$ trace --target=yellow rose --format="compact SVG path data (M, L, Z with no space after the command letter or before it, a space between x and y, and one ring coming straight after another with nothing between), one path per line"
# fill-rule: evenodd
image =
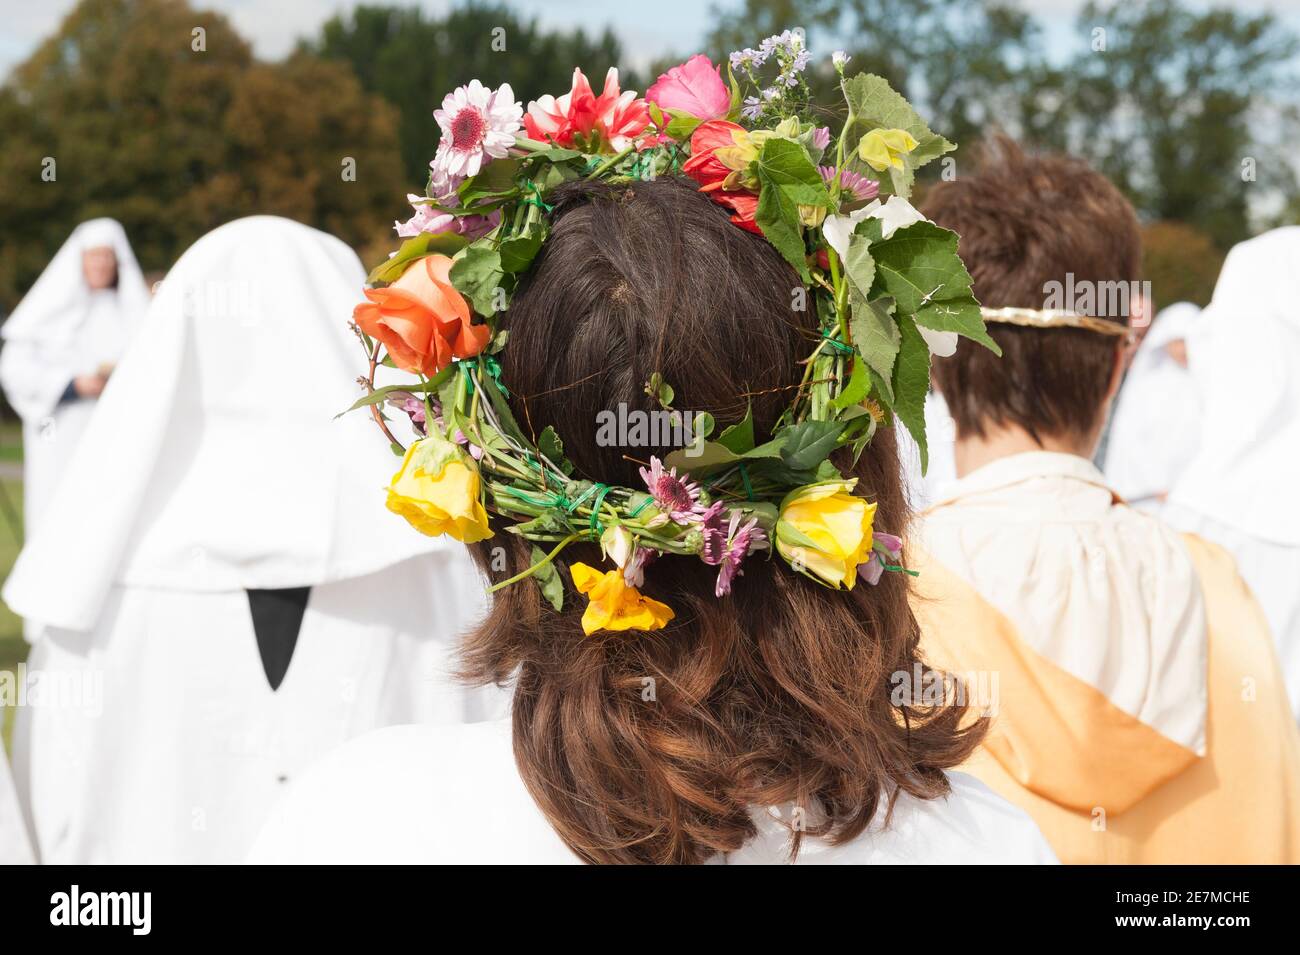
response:
M877 171L883 171L890 168L904 169L903 157L917 147L918 143L906 130L896 129L872 129L861 138L858 148L858 154L861 160Z
M464 543L471 543L492 537L487 514L481 502L479 474L471 462L454 444L438 436L432 436L409 446L399 471L393 477L387 496L387 509L401 516L420 532L429 536L447 534Z
M810 485L795 489L782 502L775 533L778 552L791 564L837 588L851 589L856 582L858 565L864 563L872 555L873 521L877 505L850 493L857 481L851 480Z
M585 635L601 630L617 631L634 629L648 631L660 629L675 616L674 611L665 604L641 595L637 589L627 584L620 568L603 573L583 563L576 563L571 566L571 574L576 588L582 593L589 595L589 603L581 620Z

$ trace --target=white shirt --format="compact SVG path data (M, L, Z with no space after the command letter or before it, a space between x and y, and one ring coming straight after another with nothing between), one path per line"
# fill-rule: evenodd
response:
M1116 706L1193 751L1204 754L1207 633L1203 598L1191 559L1177 532L1157 519L1119 502L1094 464L1076 455L1031 451L1000 458L957 480L946 496L920 518L918 536L929 554L963 579L1015 625L1023 640L1036 652L1103 693Z
M335 751L301 778L286 795L258 839L248 860L255 864L461 864L572 864L581 862L560 839L531 798L515 766L508 720L478 724L391 727L368 734ZM1053 852L1029 817L971 777L951 773L952 793L944 799L925 801L900 795L889 828L882 830L877 820L864 835L840 847L806 838L797 861L804 864L975 863L1035 864L1056 862ZM788 832L774 817L757 810L758 835L737 852L717 861L735 865L788 862Z

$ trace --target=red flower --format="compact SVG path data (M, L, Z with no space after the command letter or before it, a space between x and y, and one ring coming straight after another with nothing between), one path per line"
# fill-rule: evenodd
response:
M754 220L758 198L757 193L748 189L727 187L728 180L734 183L740 170L728 165L723 158L735 161L735 156L744 150L748 135L742 126L723 120L712 120L699 125L691 136L691 156L683 165L683 172L699 183L701 191L708 193L714 201L732 209L735 214L730 218L733 223L754 233L762 234ZM726 150L720 158L718 150Z
M618 152L626 149L649 124L649 114L645 99L638 99L633 91L620 92L617 68L609 68L602 94L597 98L581 69L575 68L571 91L557 98L547 94L530 103L523 122L529 137L567 147L576 146L595 152L606 151L606 146Z

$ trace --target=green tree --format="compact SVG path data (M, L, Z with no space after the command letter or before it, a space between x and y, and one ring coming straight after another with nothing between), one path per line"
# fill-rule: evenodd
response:
M422 188L439 139L439 129L432 116L446 94L474 77L490 87L509 82L517 99L526 102L547 93L557 95L570 89L573 67L580 66L598 89L608 68L619 64L621 49L609 30L595 38L580 30L567 34L542 30L535 21L525 21L503 4L471 3L452 9L444 18L431 17L419 9L384 6L362 6L326 21L317 39L301 44L304 52L350 64L366 90L378 94L398 109L402 164L409 187Z
M1253 15L1222 7L1200 12L1170 0L1089 4L1078 16L1079 31L1093 42L1071 62L1067 92L1071 116L1063 145L1091 160L1129 195L1146 218L1186 222L1209 234L1222 249L1252 234L1251 200L1268 192L1285 200L1297 195L1297 179L1290 155L1299 128L1287 101L1295 94L1293 70L1297 39L1270 14Z
M0 309L10 310L77 222L104 214L122 220L145 269L166 268L194 239L227 220L255 212L275 212L330 230L357 246L370 242L392 221L389 193L400 186L395 112L378 98L366 95L347 66L297 56L282 64L256 63L247 44L220 15L192 10L183 0L82 0L50 38L0 86L0 123L6 134L0 155ZM343 158L356 159L356 181L343 180ZM54 179L41 178L53 160Z

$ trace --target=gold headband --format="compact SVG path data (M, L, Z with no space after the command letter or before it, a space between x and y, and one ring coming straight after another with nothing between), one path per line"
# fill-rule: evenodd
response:
M1039 328L1070 327L1084 329L1106 335L1132 337L1129 326L1077 313L1069 310L1049 309L1040 310L1014 307L996 308L981 307L981 314L985 321Z

